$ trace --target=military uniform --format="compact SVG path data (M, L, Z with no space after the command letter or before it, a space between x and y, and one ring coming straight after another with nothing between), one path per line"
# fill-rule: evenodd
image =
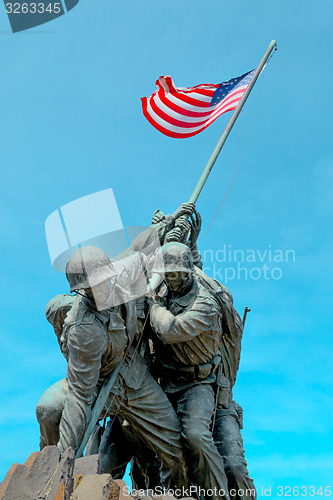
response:
M243 427L242 418L242 408L233 400L227 408L217 408L216 413L216 417L213 434L215 443L219 452L222 456L228 481L228 486L231 498L238 500L243 500L249 498L257 498L256 491L253 481L250 477L247 469L247 465L244 454L244 450L242 437L240 431Z
M36 411L41 430L42 445L57 444L62 452L71 445L76 451L80 445L90 418L91 409L102 385L121 361L122 365L105 408L104 415L117 414L120 423L126 423L140 438L146 445L153 449L161 463L161 484L169 488L180 487L186 484L185 470L181 444L179 423L172 407L162 390L148 372L146 363L133 346L128 349L137 331L137 320L135 302L130 302L104 310L97 311L93 302L87 296L81 297L58 296L48 304L47 313L54 325L61 348L68 362L67 378L53 386L45 392L38 403ZM65 321L61 330L61 320L66 316ZM117 286L121 288L121 281Z
M243 336L243 323L234 307L232 295L226 287L208 276L196 267L196 278L217 301L222 315L222 332L220 350L222 361L223 372L230 384L228 403L227 407L217 406L213 435L215 444L224 461L225 469L228 481L228 487L234 500L243 500L247 498L257 498L256 489L248 471L244 453L243 440L240 432L243 427L243 410L232 398L232 390L235 383L240 361L242 334Z
M153 368L160 381L161 386L168 396L174 407L181 424L181 431L185 449L189 478L192 483L206 490L206 497L229 499L227 482L223 460L214 443L211 428L215 399L214 385L216 378L215 372L220 359L219 352L222 316L217 302L209 292L195 279L191 279L180 292L173 292L169 289L151 308L150 315L151 326L155 335L153 340L156 360ZM208 493L213 489L214 494Z

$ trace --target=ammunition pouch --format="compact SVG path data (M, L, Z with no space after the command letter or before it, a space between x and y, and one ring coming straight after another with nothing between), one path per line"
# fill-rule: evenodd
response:
M216 383L217 387L216 398L216 404L217 408L227 408L229 404L230 400L230 383L228 379L223 373L223 368L221 363L218 368L217 375Z
M234 403L235 410L237 414L237 421L241 430L243 429L243 410L241 406L239 405L234 401L233 403Z

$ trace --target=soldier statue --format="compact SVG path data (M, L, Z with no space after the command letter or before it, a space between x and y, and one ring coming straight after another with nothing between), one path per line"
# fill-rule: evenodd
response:
M134 346L137 332L137 317L135 300L111 307L114 296L119 297L129 284L137 282L135 270L140 267L143 256L135 253L128 258L135 262L129 268L132 272L132 276L128 276L128 267L121 273L116 273L113 265L106 253L97 247L82 247L74 252L67 265L66 272L71 292L77 292L76 296L58 296L47 305L47 314L56 331L62 351L68 362L67 377L55 384L45 392L39 401L36 410L41 432L41 446L57 444L62 453L69 445L77 452L82 440L90 418L92 406L105 380L119 363L123 364L105 407L105 416L116 414L121 424L128 423L141 440L156 453L161 465L160 482L166 488L184 487L187 483L178 420L174 411L163 391L150 374L145 361Z
M207 492L212 489L219 498L229 498L228 489L223 460L214 442L211 427L215 407L214 386L216 382L216 371L222 358L219 353L221 329L221 315L218 304L212 295L195 279L192 255L189 247L181 243L169 242L162 247L164 266L160 271L165 273L166 285L155 297L150 312L150 321L153 332L155 357L153 366L162 387L175 409L180 422L190 481Z
M47 390L40 399L36 410L41 432L41 447L56 443L62 452L70 445L76 450L80 447L91 416L91 411L105 381L120 367L116 380L99 418L111 417L103 436L98 424L87 448L87 453L100 452L102 472L111 472L115 478L123 476L128 461L134 456L133 478L136 485L173 487L186 487L189 483L202 489L201 497L227 500L232 499L256 498L254 484L248 474L240 431L242 427L242 409L231 398L238 368L243 325L233 306L232 297L228 289L202 272L202 265L196 242L201 228L201 219L192 203L184 203L171 215L166 216L158 209L153 215L152 226L137 237L122 257L111 262L105 252L95 247L83 247L74 253L67 264L66 273L71 289L76 295L60 295L50 301L46 310L47 318L53 326L61 349L68 362L67 377ZM142 333L150 339L150 354L142 340ZM149 359L150 375L144 356Z
M224 469L231 497L240 500L257 497L253 482L248 473L240 430L242 426L242 409L232 398L232 388L234 384L239 364L243 324L234 308L231 294L227 288L209 277L198 267L194 266L191 253L188 246L178 242L169 242L162 247L166 287L162 285L155 296L150 311L150 321L153 333L154 354L153 370L160 383L176 410L185 440L185 449L190 480L205 489L211 488L222 489L225 484Z

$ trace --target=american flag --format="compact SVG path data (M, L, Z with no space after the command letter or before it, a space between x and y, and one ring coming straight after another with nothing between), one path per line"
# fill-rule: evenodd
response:
M185 138L193 136L201 132L217 119L219 116L228 111L234 110L243 95L253 76L255 70L246 73L241 76L219 84L203 84L187 88L181 87L177 88L170 76L162 76L155 82L158 88L150 97L141 99L144 116L159 131L168 136L176 138Z

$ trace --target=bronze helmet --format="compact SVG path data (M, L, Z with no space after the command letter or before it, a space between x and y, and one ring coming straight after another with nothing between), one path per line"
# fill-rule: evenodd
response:
M87 246L77 249L71 256L66 266L66 276L70 286L70 291L72 292L76 290L90 288L99 284L109 278L116 276L116 272L109 257L101 248L93 246Z
M187 245L177 242L169 242L162 246L161 250L164 268L159 271L161 272L167 273L170 272L185 272L190 273L194 270L193 259L191 251ZM157 273L158 271L154 269Z

